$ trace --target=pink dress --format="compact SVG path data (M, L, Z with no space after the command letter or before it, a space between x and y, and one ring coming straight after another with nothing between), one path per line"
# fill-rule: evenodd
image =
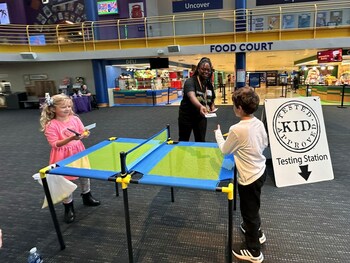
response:
M68 121L63 122L55 119L51 120L46 126L44 133L48 141L52 148L50 155L50 165L55 163L71 156L84 150L86 150L81 140L73 140L64 146L58 147L56 145L57 142L73 135L73 133L66 128L69 128L79 133L84 133L84 128L83 124L80 119L75 115L70 116ZM74 180L78 179L78 177L64 176L70 180Z

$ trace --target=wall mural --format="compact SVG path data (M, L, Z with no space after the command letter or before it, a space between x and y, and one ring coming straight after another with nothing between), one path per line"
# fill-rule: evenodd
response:
M8 10L7 5L6 3L0 3L0 24L8 24L10 23Z
M40 0L31 0L30 6L32 10L31 14L32 12L34 23L32 24L42 25L46 25L64 23L70 22L74 23L78 23L82 22L86 20L84 0L52 0L47 4L43 5Z
M144 17L144 7L142 2L139 2L135 3L129 3L129 17L132 18L140 18Z

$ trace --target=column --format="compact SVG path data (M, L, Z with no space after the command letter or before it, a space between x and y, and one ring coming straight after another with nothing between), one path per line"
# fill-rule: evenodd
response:
M99 21L98 11L97 6L97 1L95 0L86 0L84 1L85 5L85 9L86 19L88 21ZM100 39L99 34L99 29L100 28L96 27L94 29L94 38L95 40L99 40Z
M105 67L106 65L106 61L97 59L98 60L92 60L92 64L94 79L95 89L97 102L100 107L104 107L108 106L108 93L107 86L106 71ZM97 2L96 0L85 0L85 12L87 21L98 21L99 19L98 15ZM94 39L99 41L99 32L98 28L94 28Z
M107 64L105 60L101 60L97 59L99 60L92 60L93 73L94 77L95 89L96 93L96 97L99 107L106 107L109 105L108 94L107 86L106 71L106 64Z
M247 84L245 83L246 69L246 56L245 52L237 52L235 57L236 61L236 80L235 87L238 88L243 87ZM236 32L246 31L246 14L245 16L246 8L246 0L235 0L235 6L237 18L236 23L236 29L235 27Z

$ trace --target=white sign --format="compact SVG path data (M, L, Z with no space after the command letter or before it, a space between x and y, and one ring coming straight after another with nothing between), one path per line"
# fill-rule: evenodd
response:
M236 76L237 78L237 82L246 82L246 73L244 69L237 69Z
M274 171L276 186L280 187L310 183L334 179L333 171L331 161L326 134L321 104L319 97L306 97L304 98L296 98L266 99L265 104L267 125Z

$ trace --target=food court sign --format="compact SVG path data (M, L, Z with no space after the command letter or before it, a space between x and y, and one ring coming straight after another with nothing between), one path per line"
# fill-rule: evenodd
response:
M276 184L279 187L309 183L321 181L330 180L334 178L333 172L324 123L321 105L319 97L306 97L308 98L288 99L265 99L266 117L268 128L271 152Z
M246 42L248 43L232 44L234 43L228 44L210 45L209 48L210 49L210 53L217 53L236 52L240 52L261 51L271 51L273 47L274 42Z

